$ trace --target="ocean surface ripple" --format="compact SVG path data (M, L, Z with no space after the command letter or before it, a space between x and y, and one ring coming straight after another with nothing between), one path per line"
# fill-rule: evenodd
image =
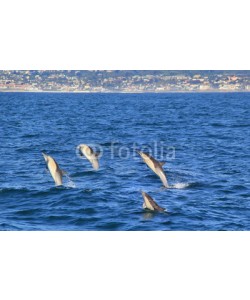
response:
M146 230L250 230L250 116L250 93L200 93L138 94L88 94L54 93L0 93L1 112L0 117L0 230ZM134 150L148 147L161 151L165 163L164 168L170 185L170 189L163 188L160 180L142 161ZM79 157L76 151L76 146L82 143L96 145L103 151L99 171L94 171L88 161ZM61 168L68 173L63 186L55 187L52 178L46 169L42 151L54 157ZM142 190L149 193L159 205L167 209L168 213L152 213L142 209Z

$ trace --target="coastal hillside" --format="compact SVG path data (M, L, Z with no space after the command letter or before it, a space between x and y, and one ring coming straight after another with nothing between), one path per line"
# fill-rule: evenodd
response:
M44 91L57 92L147 92L178 92L199 91L203 92L216 91L250 91L250 71L230 70L219 71L179 70L166 71L162 70L141 70L137 71L131 70L95 70L91 71L83 70L22 70L11 71L5 70L0 72L0 91L17 91L40 92Z

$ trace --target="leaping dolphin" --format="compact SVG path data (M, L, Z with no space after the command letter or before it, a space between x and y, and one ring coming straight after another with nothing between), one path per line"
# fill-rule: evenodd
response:
M141 156L143 160L154 173L159 176L164 186L165 187L169 187L167 180L166 175L162 167L165 163L166 162L159 162L154 158L148 154L141 151L137 151L137 153Z
M92 148L89 146L85 144L81 144L76 148L79 150L79 154L82 156L84 155L90 162L95 170L98 170L99 168L99 162L98 160L99 154L94 152Z
M47 155L44 153L42 153L42 154L44 158L51 175L55 182L55 185L58 186L62 185L63 183L62 176L67 173L60 169L57 163L51 156Z
M153 200L151 196L150 196L145 192L141 191L143 192L141 192L144 200L143 207L144 209L148 209L154 211L162 212L166 210L165 209L161 207Z

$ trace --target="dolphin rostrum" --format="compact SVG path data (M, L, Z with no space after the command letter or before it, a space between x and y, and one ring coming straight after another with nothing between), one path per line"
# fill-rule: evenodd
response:
M159 176L164 186L165 187L169 187L167 180L166 175L162 167L165 163L166 162L159 162L154 158L148 154L141 151L137 151L140 156L141 156L143 160L154 173Z
M51 175L55 182L55 185L58 186L62 185L63 184L62 180L62 176L67 173L60 169L57 163L51 156L47 155L44 153L42 153L42 154L44 158Z
M143 192L141 192L144 200L143 207L144 209L148 209L154 211L162 212L166 210L165 209L161 207L153 200L151 196L150 196L145 192L141 191Z
M79 150L79 154L82 156L84 155L90 162L95 170L98 170L99 168L99 162L98 160L99 154L94 152L92 148L89 146L85 144L81 144L76 148Z

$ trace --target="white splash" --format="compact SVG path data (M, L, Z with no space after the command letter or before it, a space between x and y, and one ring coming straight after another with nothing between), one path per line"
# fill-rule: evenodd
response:
M187 188L190 184L188 183L177 183L175 184L170 186L170 188L181 189Z
M76 185L70 177L69 175L65 174L66 179L67 177L67 181L64 185L65 187L72 188L76 188Z

